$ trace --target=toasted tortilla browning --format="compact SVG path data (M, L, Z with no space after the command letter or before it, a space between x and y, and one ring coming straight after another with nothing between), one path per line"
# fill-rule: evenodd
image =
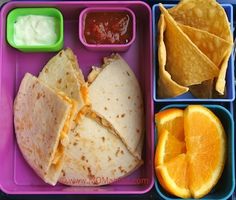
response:
M27 73L23 79L14 103L14 119L15 131L18 145L25 159L38 175L47 183L55 185L62 169L64 147L61 143L61 137L62 133L69 130L72 118L75 112L72 105L35 77ZM65 126L68 126L67 130L65 130ZM67 136L65 132L63 137ZM60 159L55 158L60 156Z

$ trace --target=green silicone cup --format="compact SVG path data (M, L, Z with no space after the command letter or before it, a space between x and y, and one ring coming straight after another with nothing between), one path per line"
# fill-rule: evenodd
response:
M55 8L16 8L12 10L8 13L7 20L7 29L6 27L7 33L7 42L13 47L21 51L26 52L53 52L58 51L63 48L64 40L64 33L63 16L59 10ZM56 43L49 45L16 45L14 42L14 24L18 16L23 16L27 15L37 15L54 17L55 19L57 39Z

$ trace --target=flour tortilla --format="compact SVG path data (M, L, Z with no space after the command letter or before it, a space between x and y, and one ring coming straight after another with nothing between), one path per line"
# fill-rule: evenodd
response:
M66 135L61 136L66 133L66 128L68 132L71 123L71 119L76 112L71 104L35 77L28 73L26 73L22 81L14 103L14 123L17 142L22 153L25 159L37 174L48 184L55 185L60 175L63 163L63 156L65 142L63 143L66 139Z
M80 109L86 102L86 97L83 96L83 91L82 93L81 88L85 83L83 75L79 67L76 56L73 54L72 50L68 48L68 49L60 51L57 55L50 59L43 69L41 73L39 75L39 79L49 86L59 91L63 91L68 97L76 100L80 104L78 104Z
M105 59L105 63L102 70L96 77L89 87L89 95L91 106L93 111L106 121L105 125L114 130L115 132L121 139L130 151L139 158L141 158L141 154L136 151L139 145L140 139L144 133L144 112L142 95L141 91L140 86L133 72L127 63L117 54Z
M166 57L167 57L166 53L166 49L164 41L164 34L166 27L164 16L165 15L161 14L158 24L159 35L158 46L158 52L159 70L158 89L158 97L163 98L169 98L178 96L185 93L189 90L188 87L185 87L180 85L173 80L172 81L171 76L165 68L166 64Z
M71 143L68 146L66 150L65 163L60 177L59 182L67 185L80 186L93 186L104 185L109 184L117 180L130 174L142 164L142 161L137 159L128 151L126 147L122 142L119 137L110 132L109 130L99 124L88 116L84 116L80 121L79 125L72 129L71 133L69 135Z

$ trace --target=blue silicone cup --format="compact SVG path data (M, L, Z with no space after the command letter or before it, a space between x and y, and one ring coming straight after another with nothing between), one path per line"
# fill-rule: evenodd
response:
M157 93L158 77L159 76L158 71L158 56L157 51L158 53L157 40L158 35L157 32L157 26L160 14L159 4L155 4L152 9L153 21L153 48L154 52L153 59L154 72L153 74L154 76L153 81L154 79L153 92L154 90L153 97L155 102L183 102L183 101L187 102L191 101L192 102L231 102L235 99L234 80L234 67L233 56L231 55L230 59L229 59L227 72L226 77L226 93L225 97L218 98L204 99L200 99L196 98L189 92L174 98L159 98ZM233 8L231 4L221 4L222 6L225 10L231 27L231 32L233 29ZM164 7L168 9L176 5L177 4L164 4Z
M221 177L216 186L212 189L210 193L203 198L201 199L218 199L216 200L224 199L228 199L233 193L235 186L235 167L234 146L234 123L232 115L227 109L219 105L203 105L212 111L221 121L223 126L226 133L227 141L227 150L226 154L227 154L226 162L225 164L223 173ZM155 188L157 192L158 196L166 200L181 199L181 198L176 197L167 193L162 187L159 183L156 177L155 178ZM174 104L163 107L161 110L165 110L171 108L177 108L184 109L189 105L185 104ZM155 138L157 138L157 130L155 130Z

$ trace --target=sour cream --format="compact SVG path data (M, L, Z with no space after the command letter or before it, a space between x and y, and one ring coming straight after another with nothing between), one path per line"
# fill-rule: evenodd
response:
M53 17L36 15L28 15L26 16L19 16L16 21L14 25L14 41L16 45L50 45L56 43L57 37L55 24L55 20Z

